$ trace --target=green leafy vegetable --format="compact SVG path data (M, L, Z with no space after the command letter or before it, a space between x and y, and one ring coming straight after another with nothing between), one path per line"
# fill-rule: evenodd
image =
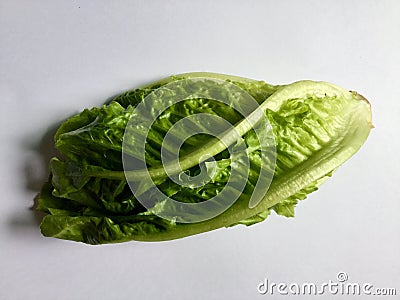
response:
M146 241L159 241L175 239L238 224L250 225L263 221L273 211L282 216L293 217L296 204L312 192L361 147L372 128L370 105L361 95L324 82L300 81L287 85L275 86L259 81L233 76L209 73L191 73L170 77L144 87L123 93L102 107L84 111L63 123L55 135L55 144L63 159L53 158L50 163L51 173L49 181L44 185L40 194L37 209L47 213L41 224L42 235L92 244L115 243L133 240ZM136 115L140 105L146 105L151 115L156 102L173 101L181 92L191 93L187 80L198 79L199 88L206 97L193 96L168 106L154 121L146 136L139 127L134 127L132 136L126 134L130 122L142 116ZM227 121L234 130L226 130L219 136L225 143L207 134L198 122L190 121L201 133L185 139L180 148L164 147L163 141L168 134L177 139L188 133L189 129L178 124L189 117L203 114L214 116L215 126ZM129 156L133 161L145 163L146 170L157 188L166 198L175 200L178 206L172 206L167 200L156 201L153 190L144 179L144 170L126 170L123 155ZM243 99L230 91L223 83L229 83L254 98L262 112L261 116L252 111ZM197 222L184 222L208 209L195 205L208 202L210 208L217 210L226 205L219 215ZM180 179L206 174L207 178L201 186L181 184L169 177L168 168ZM179 152L179 172L177 163L167 166L162 162L164 149L169 155ZM252 202L262 176L270 179L270 185L264 187L260 201ZM213 201L224 189L228 191L228 200L235 199L234 203L227 205L221 201ZM144 153L137 152L138 139L145 141ZM179 90L163 89L172 83L178 83ZM260 123L262 118L266 118L270 126L252 126ZM237 108L250 110L247 119ZM245 184L240 188L235 178L242 178ZM132 181L138 187L135 194L132 190ZM229 99L228 103L214 100L219 98ZM151 208L143 204L142 198L151 204ZM152 95L154 102L145 101ZM247 172L243 166L246 162L249 167ZM180 205L185 208L178 212Z

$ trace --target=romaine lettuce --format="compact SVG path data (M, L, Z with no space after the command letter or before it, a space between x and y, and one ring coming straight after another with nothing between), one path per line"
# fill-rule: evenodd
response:
M372 128L370 104L361 95L324 82L300 81L287 85L275 86L259 81L233 76L210 73L190 73L170 77L144 87L123 93L102 107L84 111L63 123L55 135L55 144L63 159L53 158L50 163L51 173L49 181L44 185L40 194L37 209L48 213L41 222L42 235L92 244L115 243L133 240L146 241L170 240L239 224L249 225L265 220L272 210L285 217L294 217L294 206L314 190L361 147ZM223 118L235 129L220 133L220 140L203 133L187 138L179 149L167 149L170 153L179 152L179 166L182 172L176 174L179 178L196 176L205 170L209 177L202 186L183 185L171 179L162 161L163 142L172 127L189 116L205 114ZM199 79L199 87L208 97L192 97L170 105L144 132L149 131L146 135L137 130L136 136L127 136L126 131L140 105L145 104L151 113L153 104L177 97L178 92L188 92L187 80ZM235 178L244 178L244 184L240 189L235 185L230 186L228 201L234 200L216 216L201 221L185 222L195 214L205 213L196 207L185 205L210 202L224 190L232 179L234 170L239 170ZM191 209L178 211L166 201L153 201L151 189L144 179L142 170L125 170L124 155L144 164L157 189L167 197ZM238 111L247 104L241 96L236 99L221 81L242 90L255 99L262 116L250 112L246 118ZM260 177L267 178L260 201L254 202L252 196L259 185ZM136 139L137 135L145 141L143 152L137 158ZM171 89L161 96L160 90L172 83L179 83L179 91ZM245 152L249 170L234 166L243 162L240 154ZM241 146L245 147L237 151L239 159L233 159L228 150ZM153 204L151 210L140 200L139 193ZM269 126L253 126L265 117ZM209 207L218 210L221 203L214 201ZM224 98L237 104L215 101L216 98ZM185 128L173 131L175 135L184 134ZM131 182L137 184L137 194L133 192ZM233 134L240 134L240 141ZM178 170L176 163L171 169ZM145 101L151 97L153 102Z

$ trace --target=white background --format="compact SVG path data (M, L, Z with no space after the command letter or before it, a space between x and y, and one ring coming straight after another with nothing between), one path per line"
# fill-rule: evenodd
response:
M398 1L138 1L4 1L0 1L0 87L1 106L0 203L0 299L284 299L289 296L258 295L257 286L265 277L274 282L323 282L336 279L338 271L346 271L351 282L368 282L377 287L395 287L400 294L400 175L399 123L400 119L400 5ZM41 237L38 227L38 219L29 208L47 174L47 163L52 152L51 133L61 121L87 107L98 106L111 96L163 77L188 71L211 71L261 79L274 84L281 84L303 79L325 80L359 92L372 102L374 130L361 150L340 168L328 182L297 207L295 219L274 216L255 226L224 229L172 242L152 243L133 242L119 245L95 246Z

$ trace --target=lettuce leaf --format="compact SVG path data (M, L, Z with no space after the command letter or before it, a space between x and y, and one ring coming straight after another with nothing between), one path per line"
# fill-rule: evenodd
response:
M50 164L51 174L49 181L44 185L40 194L37 209L47 213L41 224L42 235L92 244L116 243L134 240L145 241L159 241L180 238L224 227L229 227L240 224L251 225L265 220L272 211L282 216L293 217L296 204L313 192L343 163L359 149L367 138L372 126L370 105L361 95L324 82L302 81L287 85L275 86L263 82L234 76L210 73L191 73L170 77L144 87L123 93L102 107L84 111L64 122L55 135L55 143L63 158L53 158ZM211 201L226 187L232 175L232 161L228 150L239 145L222 147L215 139L206 134L201 134L188 138L179 150L180 163L183 168L182 175L195 176L206 170L210 180L202 186L189 186L181 185L168 177L162 165L161 150L164 138L172 126L187 117L204 113L222 117L240 132L250 168L248 174L239 168L240 177L247 178L243 190L234 185L229 186L229 193L238 200L216 217L200 222L185 223L173 218L167 219L160 217L160 213L168 211L177 214L167 201L159 201L149 210L133 194L128 182L135 179L141 187L142 194L152 202L152 191L140 180L141 173L136 170L125 172L122 156L125 130L130 119L135 117L135 109L148 96L170 83L192 78L206 78L201 85L209 97L193 97L170 106L153 123L145 140L145 163L158 189L165 195L183 204L211 202L215 209L225 204ZM249 128L235 106L211 100L220 97L229 97L228 92L223 86L217 88L210 82L214 79L223 80L244 90L256 100L271 126L262 130L272 133L276 148L264 152L255 128ZM261 173L273 180L261 201L251 206L251 200ZM167 101L177 96L172 90L169 95L160 96L154 101ZM135 141L131 141L126 149L135 160ZM191 205L186 212L188 218L200 208ZM174 133L177 137L184 134L184 127ZM214 163L200 159L212 156ZM267 159L271 164L264 165L261 159ZM182 81L181 90L189 89ZM231 99L242 105L241 100ZM177 149L166 149L172 153Z

